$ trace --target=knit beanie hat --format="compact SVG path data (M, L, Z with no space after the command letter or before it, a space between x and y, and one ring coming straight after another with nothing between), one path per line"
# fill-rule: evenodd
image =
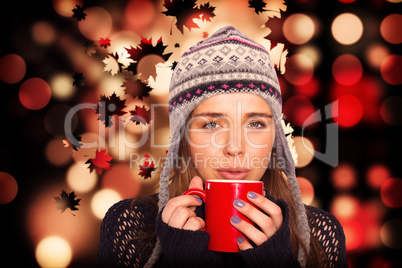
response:
M309 250L310 240L310 230L304 205L301 198L300 188L295 173L295 166L281 122L282 116L282 101L280 88L277 76L268 51L262 46L243 34L233 27L227 26L220 29L208 38L198 43L183 54L173 72L170 84L169 95L169 115L171 139L165 165L160 175L159 206L160 212L170 198L168 188L171 171L177 157L180 140L183 136L187 117L200 103L209 98L218 94L243 92L256 94L265 100L272 111L275 124L277 158L283 160L285 164L282 170L287 177L296 208L297 221L297 228L305 245ZM158 239L154 250L145 267L152 267L161 254L162 249ZM306 264L307 256L299 245L298 260L303 268Z

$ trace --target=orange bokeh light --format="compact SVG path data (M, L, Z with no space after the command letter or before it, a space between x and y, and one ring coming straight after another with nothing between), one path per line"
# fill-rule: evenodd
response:
M315 193L314 192L314 188L311 182L307 179L303 177L297 177L298 182L300 187L301 193L301 197L304 204L309 205L313 202Z
M9 84L13 84L19 82L25 76L26 70L26 64L23 58L20 56L16 54L8 54L0 58L0 80L4 82Z
M81 5L82 7L83 0L53 0L53 6L56 12L60 15L66 17L72 17L73 15L73 11L72 11L76 6L77 5Z
M333 36L335 40L341 44L346 45L351 45L357 42L361 37L363 33L363 24L359 17L354 14L350 13L344 13L337 16L334 20L331 27L331 31Z
M351 188L355 186L357 182L356 176L356 172L352 166L347 164L342 164L338 166L333 170L331 178L333 185L337 188L342 190L346 190Z
M400 32L400 25L402 25L402 15L400 14L391 14L386 17L385 17L381 23L380 28L380 32L383 38L388 42L392 44L400 44L402 41L402 36Z
M84 10L87 15L86 19L78 22L78 26L81 33L87 38L94 41L98 42L99 39L108 37L112 29L113 22L111 16L107 10L101 7L91 7Z
M31 78L24 81L20 88L19 93L19 99L23 106L31 110L37 110L41 109L46 106L49 102L51 98L51 88L47 82L40 78Z
M283 24L283 33L287 40L294 44L300 45L308 42L313 36L315 32L315 26L313 21L308 15L299 13L297 14L293 14L286 18Z
M71 148L65 148L65 147L61 139L53 139L46 145L45 152L47 160L52 164L56 166L62 166L66 164L71 161L72 157L72 155Z

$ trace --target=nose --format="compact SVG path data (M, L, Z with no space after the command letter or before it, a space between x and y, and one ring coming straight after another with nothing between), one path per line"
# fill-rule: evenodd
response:
M228 140L225 147L224 148L224 153L231 156L236 156L240 155L244 153L244 143L245 145L243 134L240 127L234 127L236 128L231 128L231 129L228 134Z

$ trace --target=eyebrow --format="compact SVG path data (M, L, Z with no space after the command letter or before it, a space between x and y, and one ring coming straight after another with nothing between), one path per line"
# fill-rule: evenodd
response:
M192 118L205 117L212 117L214 118L227 117L227 114L225 113L207 112L203 113L202 113L194 115ZM249 112L251 113L246 113L245 116L247 118L263 117L266 118L272 118L272 114L265 113L261 112Z

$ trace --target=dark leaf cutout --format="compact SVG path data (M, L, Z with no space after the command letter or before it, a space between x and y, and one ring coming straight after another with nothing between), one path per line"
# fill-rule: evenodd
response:
M176 19L176 26L181 33L183 34L184 27L186 27L191 31L192 28L199 28L199 26L192 20L197 19L201 19L204 21L211 21L211 18L215 16L214 12L215 8L208 3L197 6L196 0L164 0L164 7L168 10L161 12L168 16L174 16Z
M78 87L80 87L84 85L85 76L84 78L83 73L77 73L79 72L73 74L73 76L74 81L73 82L73 86Z
M94 170L96 170L96 173L100 175L106 170L107 170L111 169L110 165L111 165L110 161L114 158L109 155L111 154L107 154L105 149L98 151L97 149L96 152L95 158L91 158L87 160L85 164L90 164L88 168L90 169L90 174Z
M122 110L126 107L125 102L125 100L121 100L114 92L110 97L106 97L105 95L101 95L98 105L94 107L95 110L97 114L99 114L98 120L102 121L105 125L107 127L109 127L113 125L112 118L113 115L120 116L125 114L126 112Z
M141 58L147 55L149 55L154 54L159 56L165 61L167 61L172 53L163 54L167 46L164 46L162 41L162 37L158 40L156 45L154 47L152 44L152 37L148 40L145 38L143 36L140 44L138 48L133 48L131 45L130 48L125 48L130 55L129 59L130 57L134 62L130 63L130 64L127 68L127 70L133 72L134 75L138 74L137 69L138 63ZM155 69L154 73L156 73L156 67L155 65Z
M133 99L137 98L141 100L145 97L149 97L149 92L153 89L148 85L144 83L140 80L139 79L135 81L131 80L132 79L125 78L126 82L123 82L122 87L124 87L125 94L131 95Z
M87 15L88 14L84 13L84 8L82 6L78 5L76 5L76 7L72 10L73 12L73 16L71 16L77 20L77 22L78 22L82 20L86 20L85 19Z
M139 167L141 171L140 171L139 175L143 177L145 178L143 179L151 178L151 173L157 169L158 168L153 166L155 165L153 161L152 160L150 164L149 161L144 161L144 165L140 165ZM144 156L148 159L149 159L149 156L147 155Z
M266 5L266 3L262 0L252 0L250 1L249 2L249 6L250 8L254 8L256 13L258 14L268 10L266 10L264 9Z
M72 191L71 193L67 194L68 193L64 190L62 190L61 194L60 192L60 197L54 197L56 204L56 209L61 211L62 214L66 209L70 209L71 211L80 210L75 206L78 206L81 199L74 199L78 196Z
M140 124L141 123L145 125L150 123L151 117L151 110L146 108L145 106L139 107L141 106L136 106L135 109L130 111L132 117L130 117L130 120L136 123L136 125Z

